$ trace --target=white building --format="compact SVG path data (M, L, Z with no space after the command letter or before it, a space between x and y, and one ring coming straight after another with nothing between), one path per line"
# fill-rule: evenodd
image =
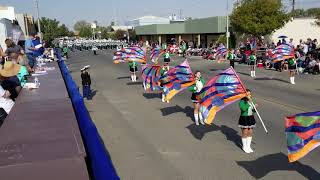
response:
M133 27L146 25L159 24L170 24L170 19L168 18L159 17L155 16L144 16L142 17L128 21L126 24L128 26L133 26Z
M320 40L320 27L315 24L316 19L312 18L297 18L290 21L282 28L274 32L271 38L275 43L279 40L278 38L279 36L284 35L288 37L289 38L288 40L293 37L294 45L298 45L301 38L304 42L305 41L309 38L314 39Z
M15 14L14 7L12 7L0 6L0 19L5 18L12 21L15 20Z

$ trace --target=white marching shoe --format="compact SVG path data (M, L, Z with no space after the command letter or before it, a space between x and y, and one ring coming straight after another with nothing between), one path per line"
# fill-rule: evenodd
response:
M250 152L249 148L248 150L247 138L242 138L242 149L245 153L249 154Z
M247 144L247 148L251 154L252 153L254 152L251 147L251 145L252 137L248 137L246 138Z

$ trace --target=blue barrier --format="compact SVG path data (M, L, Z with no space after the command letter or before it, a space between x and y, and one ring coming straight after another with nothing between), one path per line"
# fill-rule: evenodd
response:
M68 70L67 67L61 57L59 50L55 49L56 55L57 53L58 63L59 67L67 88L70 97L72 102L75 113L83 139L90 162L91 167L92 171L92 175L94 180L118 180L120 179L117 174L105 147L101 140L97 129L91 118L76 84Z

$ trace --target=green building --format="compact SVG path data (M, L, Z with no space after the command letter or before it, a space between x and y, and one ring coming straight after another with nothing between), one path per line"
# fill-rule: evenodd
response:
M215 42L219 37L221 35L225 35L227 27L226 26L226 16L218 16L216 17L212 17L204 18L200 19L188 20L182 23L164 24L159 24L140 26L134 27L139 40L147 41L152 42L160 42L160 44L163 42L169 42L173 37L178 43L182 40L195 43L198 47L199 45L204 46L208 46L211 42Z

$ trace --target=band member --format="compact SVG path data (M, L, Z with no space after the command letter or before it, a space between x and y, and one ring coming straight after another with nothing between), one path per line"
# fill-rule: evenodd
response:
M195 76L195 80L196 78L195 84L189 87L189 89L192 93L191 99L194 107L194 112L195 124L198 125L199 125L199 120L202 125L206 125L205 124L203 120L203 117L201 113L200 111L199 113L200 105L200 104L196 96L197 96L197 92L198 93L201 91L205 84L205 82L201 75L201 73L200 71L196 71Z

